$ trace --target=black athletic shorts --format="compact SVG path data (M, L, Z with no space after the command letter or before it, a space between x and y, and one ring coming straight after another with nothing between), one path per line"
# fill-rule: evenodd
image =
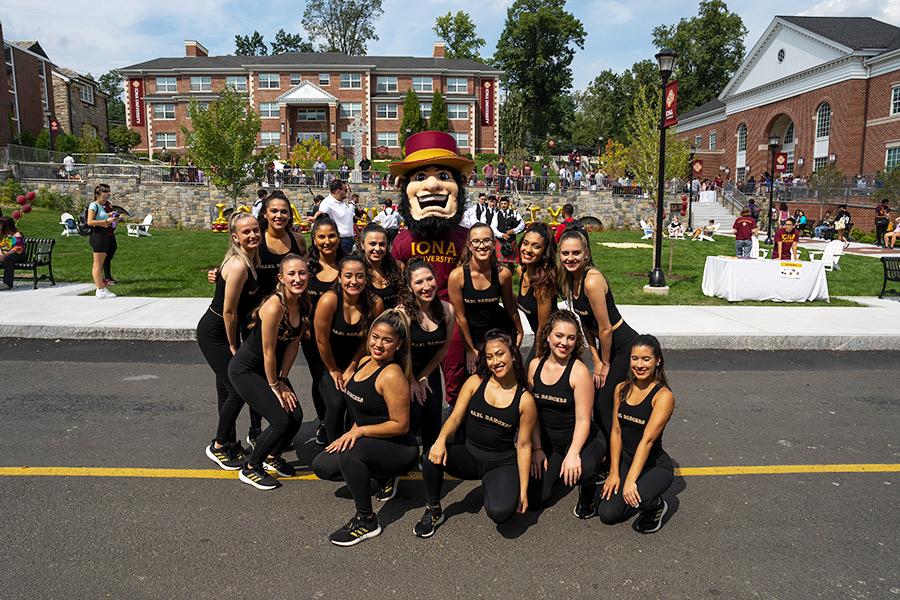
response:
M90 234L90 245L94 253L108 253L111 247L115 242L115 235L109 233L104 229L101 231L95 231Z

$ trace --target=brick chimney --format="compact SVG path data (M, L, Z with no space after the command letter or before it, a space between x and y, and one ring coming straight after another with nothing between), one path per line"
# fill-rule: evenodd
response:
M200 43L194 40L185 40L185 57L204 57L208 56L208 50Z
M443 42L435 42L433 49L433 58L444 58L445 56L446 44Z

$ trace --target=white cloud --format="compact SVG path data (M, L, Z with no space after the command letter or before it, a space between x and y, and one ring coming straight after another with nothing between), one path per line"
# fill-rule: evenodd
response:
M896 25L900 24L900 0L823 0L799 14L806 16L852 16L869 17Z
M632 8L621 2L611 1L597 1L590 4L590 19L594 24L613 25L621 25L632 22L635 16Z

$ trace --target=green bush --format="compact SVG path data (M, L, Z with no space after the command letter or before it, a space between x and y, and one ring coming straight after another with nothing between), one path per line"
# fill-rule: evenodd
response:
M17 197L18 196L25 193L23 186L18 181L11 177L0 183L0 203L9 204L14 204Z
M58 193L51 190L41 188L36 191L36 196L32 203L33 206L44 207L60 213L67 212L74 214L78 212L78 201L70 195Z
M49 149L50 145L50 138L49 131L45 128L40 131L37 137L35 143L35 147L41 149Z
M490 161L495 162L499 159L499 155L494 153L479 153L475 155L475 160L480 163L486 163Z
M70 153L77 152L79 148L79 140L76 136L65 133L59 134L56 139L56 150L65 153Z
M31 133L27 131L22 131L18 137L13 139L13 143L23 146L34 147L36 142L36 137Z

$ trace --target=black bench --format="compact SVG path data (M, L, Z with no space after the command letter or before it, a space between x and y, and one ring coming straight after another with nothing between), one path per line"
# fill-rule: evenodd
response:
M893 289L889 290L887 288L888 282L900 283L900 257L881 257L884 270L884 280L882 289L878 298L882 298L886 295L896 296L900 295L898 291Z
M33 280L34 289L37 289L38 282L49 278L51 285L55 285L55 281L53 277L51 260L52 256L52 250L55 244L55 239L51 238L26 238L25 243L25 249L22 258L15 264L14 271L29 271L32 273L28 276L20 276L16 275L14 279L28 279ZM38 267L47 267L48 273L38 276Z

